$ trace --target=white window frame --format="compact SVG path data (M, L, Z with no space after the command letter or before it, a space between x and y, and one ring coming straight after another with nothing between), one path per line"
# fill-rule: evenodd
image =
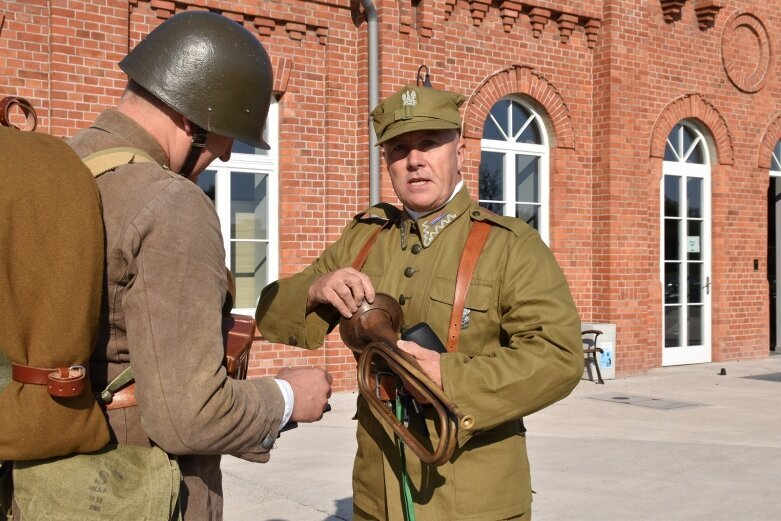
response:
M268 182L268 247L267 251L268 275L267 284L277 279L279 275L279 167L278 102L272 97L265 128L265 139L271 148L266 154L260 155L232 153L228 163L217 159L207 169L215 171L215 209L218 214L225 253L226 267L230 267L231 244L233 240L230 234L231 222L230 218L231 204L231 171L266 174ZM233 312L254 316L256 309L252 308L235 308ZM243 240L250 243L255 241Z
M703 279L710 283L707 293L703 294L702 311L702 344L697 346L688 346L688 323L685 314L682 314L680 322L682 346L671 348L666 348L666 309L668 305L662 299L662 332L661 336L662 366L668 366L710 362L712 358L712 309L713 305L712 262L712 161L707 138L699 128L688 120L682 120L677 123L690 130L697 136L687 150L674 150L677 161L663 161L663 170L660 182L660 279L663 289L665 285L665 224L666 218L664 205L665 201L665 179L668 175L683 178L699 178L703 180L702 193L702 233L704 244L701 262ZM687 158L699 146L703 154L703 164L686 163ZM671 305L687 306L688 286L682 283L679 288L680 303ZM682 225L679 229L679 241L683 249L686 244L686 227ZM685 204L686 194L686 182L681 182L681 204ZM685 209L684 205L680 218L682 222L686 222ZM680 261L684 265L688 263L684 252Z
M523 106L531 114L523 128L519 129L518 136L529 124L536 124L543 144L519 143L507 140L506 141L486 139L481 139L481 152L495 152L504 154L504 197L503 201L504 215L515 217L517 200L515 179L516 171L515 157L519 155L535 156L539 158L538 187L539 227L538 232L545 243L549 244L550 224L550 173L549 169L550 153L548 134L544 120L536 109L530 104L518 96L507 96L498 101L510 100Z

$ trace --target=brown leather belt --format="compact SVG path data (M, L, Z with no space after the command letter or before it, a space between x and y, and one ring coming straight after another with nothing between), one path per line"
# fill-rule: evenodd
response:
M370 386L373 393L382 401L392 401L396 399L399 380L397 375L390 373L379 373L371 372Z
M111 410L136 406L138 405L135 394L136 385L133 383L123 388L113 394L111 402L105 404L106 410Z
M50 395L60 397L74 397L82 394L87 371L83 366L74 365L69 367L49 368L43 368L33 367L12 363L12 379L17 382L21 383L47 386Z

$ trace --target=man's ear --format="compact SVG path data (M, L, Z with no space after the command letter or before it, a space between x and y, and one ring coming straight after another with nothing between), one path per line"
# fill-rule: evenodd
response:
M181 122L181 128L183 128L187 135L191 137L193 136L195 129L195 125L188 119L184 116L180 114Z
M457 162L459 169L460 173L462 166L465 159L465 152L466 144L464 139L460 137L457 147Z

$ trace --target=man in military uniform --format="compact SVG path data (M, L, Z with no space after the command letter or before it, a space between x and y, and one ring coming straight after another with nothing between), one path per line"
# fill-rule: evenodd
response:
M395 193L403 205L402 211L386 203L371 207L347 225L340 238L303 272L266 287L258 306L259 329L267 339L311 349L320 347L328 330L342 317L351 317L363 299L373 303L377 291L397 297L403 311L402 330L421 321L429 324L440 339L447 339L460 258L472 224L487 221L491 228L465 298L457 350L442 354L402 340L397 347L414 356L424 371L465 414L474 417L474 428L459 431L454 455L443 466L426 466L408 450L405 457L416 518L427 521L531 519L531 490L523 418L567 396L579 381L583 368L579 318L562 271L537 232L518 219L498 216L479 207L469 196L461 175L465 147L459 135L462 96L428 87L408 86L378 104L371 116ZM362 396L358 398L358 449L353 471L354 519L404 520L400 481L404 468L390 428L381 421ZM384 225L360 272L350 267L371 234ZM430 433L432 446L437 446L434 411L424 406L426 429L411 422L409 428Z
M272 75L270 60L257 38L236 22L211 12L186 12L174 16L155 29L119 63L131 80L117 107L101 113L91 127L80 132L68 142L81 158L103 151L129 151L127 164L113 165L96 180L102 201L106 241L106 275L101 325L90 371L97 391L132 364L137 406L107 410L113 442L145 446L154 444L177 457L183 476L181 504L185 520L222 520L221 454L233 454L254 461L266 461L281 427L290 419L307 423L321 418L330 392L331 377L320 368L283 369L276 377L237 381L228 378L222 365L224 353L221 324L228 287L220 227L213 205L194 180L216 158L228 159L234 138L259 148L268 148L262 137L271 95Z

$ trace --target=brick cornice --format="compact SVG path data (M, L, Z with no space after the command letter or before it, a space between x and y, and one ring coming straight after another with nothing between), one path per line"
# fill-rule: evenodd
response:
M650 157L664 158L665 149L669 133L678 122L685 119L696 119L702 122L709 130L712 136L717 153L719 164L734 165L734 151L733 140L725 119L715 107L701 95L696 93L690 93L679 97L669 103L661 112L654 125L651 135Z
M557 88L543 76L527 66L513 65L488 76L472 93L466 105L464 115L464 136L473 139L481 139L485 120L494 104L505 96L519 94L528 96L545 109L547 118L552 127L552 147L574 149L576 142L571 117L567 106Z
M781 113L777 113L771 120L770 124L764 130L758 149L758 167L765 170L769 170L771 166L771 155L778 141L781 140Z
M236 9L219 9L215 11L249 28L254 27L260 36L270 36L277 26L282 27L290 39L300 41L308 34L314 35L322 46L327 44L328 27L323 21L313 17L298 16L294 14L266 8L242 8L237 5ZM129 7L131 11L143 3L148 4L158 19L166 20L178 12L198 10L214 10L207 6L207 0L129 0Z

